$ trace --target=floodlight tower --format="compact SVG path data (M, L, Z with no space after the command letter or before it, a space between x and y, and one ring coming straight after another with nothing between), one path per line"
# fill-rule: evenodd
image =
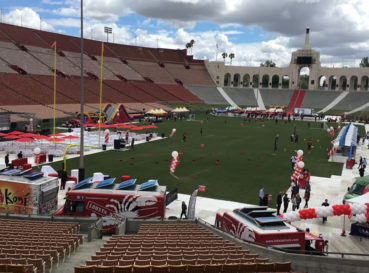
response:
M104 29L104 33L108 34L107 35L107 44L108 42L108 35L111 34L112 34L112 28L110 27L106 27L105 25Z

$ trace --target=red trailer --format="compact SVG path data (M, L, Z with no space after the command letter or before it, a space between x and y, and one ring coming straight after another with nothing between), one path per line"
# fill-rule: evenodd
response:
M91 177L77 184L73 190L67 192L65 204L56 211L55 216L87 216L85 217L95 216L103 218L103 226L106 228L113 227L125 218L148 219L154 218L161 219L165 217L165 208L166 186L159 186L158 180L150 180L140 185L135 185L135 178L118 184L114 184L115 177L96 183L90 183Z
M310 241L315 240L315 250L322 252L324 247L324 242L322 238L314 236L307 232L300 230L286 222L284 219L273 215L274 211L268 211L266 207L248 207L241 209L236 209L232 212L226 212L222 215L217 212L215 225L222 230L233 235L238 238L247 241L263 245L268 245L283 249L300 250L301 253L305 253L305 246L309 246L309 251L313 246Z

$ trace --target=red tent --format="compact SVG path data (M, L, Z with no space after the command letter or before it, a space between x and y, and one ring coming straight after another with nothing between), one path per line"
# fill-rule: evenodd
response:
M23 134L23 132L17 131L13 131L7 134L10 135L14 135Z

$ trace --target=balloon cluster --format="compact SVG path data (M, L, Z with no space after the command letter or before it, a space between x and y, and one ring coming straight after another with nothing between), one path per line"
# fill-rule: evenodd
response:
M304 209L297 211L293 211L285 214L281 216L288 221L295 221L307 219L313 219L323 217L333 216L350 215L356 215L356 221L362 223L366 223L369 219L369 203L361 204L356 203L352 204L343 204L335 205L324 207L324 206L316 208L312 208Z
M104 131L105 135L105 143L108 143L109 141L109 135L110 131L107 129Z
M302 161L303 157L303 152L302 150L298 150L297 153L295 165L294 169L294 173L292 174L291 179L295 179L296 180L300 175L301 170L304 168L304 162Z
M333 145L333 146L329 152L328 153L329 158L331 155L332 157L334 153L337 149L339 145L338 141L337 143L336 141Z
M170 137L173 137L176 131L176 130L177 129L173 128L170 134Z
M172 161L170 165L170 173L172 174L174 173L176 168L179 164L179 153L177 151L173 151L172 154Z
M327 129L328 134L333 138L335 134L334 129L332 126L331 127Z

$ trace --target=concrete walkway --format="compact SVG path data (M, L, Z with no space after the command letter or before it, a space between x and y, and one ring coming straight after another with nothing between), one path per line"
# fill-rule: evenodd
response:
M103 245L110 237L104 237L100 240L94 240L90 242L87 242L87 240L84 240L83 244L80 245L75 252L65 259L64 263L59 264L58 267L54 268L51 273L73 273L74 271L74 267L76 266L85 265L85 261L87 260L91 260L91 256L95 254L95 252L99 250Z

